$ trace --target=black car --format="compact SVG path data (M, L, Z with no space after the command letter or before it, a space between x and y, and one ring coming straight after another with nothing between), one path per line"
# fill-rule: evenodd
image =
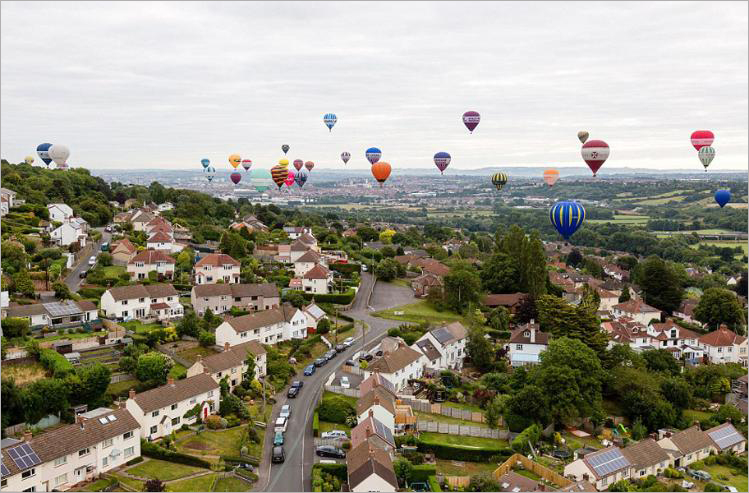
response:
M335 351L338 353L343 352L346 348L347 347L342 344L339 344L335 346Z
M367 353L359 357L359 361L366 361L368 362L373 360L374 358L371 354Z
M316 367L320 367L326 364L328 360L323 357L320 358L317 358L314 362L314 364Z
M291 385L292 388L297 388L301 389L302 386L303 388L303 382L301 381L293 381Z
M79 278L86 278L87 274L87 272L86 270L79 272Z
M351 359L349 359L345 361L344 365L349 366L356 366L354 361Z
M335 350L331 350L327 352L326 352L324 356L327 360L330 360L334 358L337 354Z
M316 454L321 457L330 457L334 458L343 459L346 457L345 451L337 447L329 446L317 446L316 449Z
M272 462L275 463L283 463L285 460L285 456L284 451L282 446L274 446L272 452Z
M290 398L296 398L299 392L300 388L298 387L290 387L287 393L287 397Z

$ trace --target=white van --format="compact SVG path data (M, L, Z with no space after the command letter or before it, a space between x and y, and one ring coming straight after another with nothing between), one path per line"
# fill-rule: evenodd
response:
M288 420L286 417L278 417L275 422L274 432L285 432L287 428Z

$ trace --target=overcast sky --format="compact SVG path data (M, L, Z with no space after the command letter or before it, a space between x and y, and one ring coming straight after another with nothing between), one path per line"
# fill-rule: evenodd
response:
M611 145L611 155L604 167L702 168L688 138L696 128L714 130L717 155L710 169L747 169L748 158L747 2L549 2L415 2L411 3L275 2L2 2L0 130L2 157L16 163L43 142L64 143L71 149L69 165L93 168L200 168L200 158L208 157L218 169L227 169L227 156L235 152L261 166L270 167L282 156L281 144L290 144L289 159L312 160L328 170L343 166L339 154L346 150L353 156L347 167L366 168L365 148L376 145L393 167L433 167L433 154L442 150L452 154L451 169L525 165L564 166L583 164L576 133L584 129ZM462 124L461 115L467 110L479 111L483 119L472 136ZM321 119L325 112L337 113L338 123L330 134Z

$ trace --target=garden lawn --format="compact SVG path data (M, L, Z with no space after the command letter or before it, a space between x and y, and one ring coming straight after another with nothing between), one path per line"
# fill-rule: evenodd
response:
M114 383L110 383L107 389L107 394L114 396L118 396L123 395L133 388L138 384L138 380L134 379Z
M104 274L105 278L114 280L118 280L120 275L126 272L126 268L123 266L119 266L111 265L113 266L100 267Z
M469 410L473 412L479 412L483 414L484 410L478 406L469 404L459 403L447 401L440 404L443 406L455 408L463 410Z
M356 408L357 402L357 398L343 395L344 394L340 394L328 391L324 391L322 398L323 400L328 399L335 397L341 398L349 402Z
M87 485L83 489L83 491L94 492L98 491L102 491L103 489L109 485L109 481L105 479L100 479Z
M105 336L107 332L106 331L92 332L75 332L71 334L66 333L53 336L45 337L43 340L47 342L66 339L69 340L83 339L92 337L96 337ZM66 332L69 329L65 329Z
M482 423L464 420L457 418L450 417L439 414L426 413L414 411L414 415L419 419L427 421L432 421L436 422L467 426L488 427L487 423Z
M712 413L708 412L689 409L683 411L684 417L688 420L690 424L694 421L698 421L702 423L708 421L712 415Z
M711 465L701 465L699 469L704 470L713 476L712 482L733 486L740 492L744 492L749 491L749 483L747 474L733 474L732 469L728 466L717 464ZM718 476L726 477L727 480L722 479Z
M487 438L453 435L437 433L425 432L420 434L420 440L426 443L443 444L448 444L457 447L469 449L494 449L505 448L509 446L507 440L499 440Z
M171 482L166 485L167 491L178 492L208 492L212 491L212 488L217 477L216 473L212 473L188 479Z
M321 436L323 432L335 430L339 430L344 431L350 436L351 429L349 426L342 424L327 422L323 421L319 421L319 429Z
M206 347L198 346L193 348L192 348L181 351L177 353L179 356L193 362L197 360L198 354L204 358L211 355L216 354L216 351Z
M377 317L408 322L417 323L425 321L435 324L443 324L458 321L465 323L463 316L450 311L445 311L439 312L429 305L427 301L420 301L415 303L400 306L390 309L372 313L372 315Z
M227 477L218 479L213 489L214 492L239 492L250 491L252 488L252 483L236 477Z
M151 331L151 330L164 328L160 323L153 323L145 324L141 322L136 320L131 320L133 321L124 322L120 324L130 330L132 330L138 333L146 333Z
M139 477L158 479L165 481L169 481L185 477L206 470L202 468L154 459L150 459L145 461L126 470L127 473Z
M196 455L219 455L238 456L240 452L240 446L243 435L247 432L247 426L240 426L226 430L208 431L204 431L197 435L193 435L178 443L177 447L180 452ZM251 447L249 453L252 455L256 455L255 447Z
M498 464L492 463L483 463L459 461L458 465L449 460L436 459L436 469L437 473L449 476L472 476L483 473L491 474L498 466Z
M113 473L109 473L112 477L116 478L119 482L131 488L135 491L143 491L145 483L144 481L136 480L120 474Z
M187 368L180 364L175 362L169 372L168 376L175 379L180 379L186 377Z

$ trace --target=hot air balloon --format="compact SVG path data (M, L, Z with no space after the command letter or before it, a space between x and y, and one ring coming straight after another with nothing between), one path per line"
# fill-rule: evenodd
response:
M278 165L285 168L288 168L289 163L288 159L283 158L278 161Z
M241 181L242 175L241 173L235 170L231 173L230 178L232 182L236 185Z
M714 135L712 131L706 130L696 130L691 135L691 142L695 149L699 151L703 147L707 146L711 146L714 140Z
M34 157L30 155L29 155L24 158L24 162L28 165L33 165L34 159Z
M300 159L297 159L293 161L293 164L296 170L299 171L304 165L304 161Z
M270 188L271 184L273 183L272 179L271 174L268 170L260 168L253 168L250 173L250 177L252 186L254 186L255 190L259 192L263 192Z
M593 176L596 176L597 172L601 167L609 156L610 149L607 143L601 140L591 140L583 145L581 153L583 158L593 172Z
M383 183L388 179L391 173L392 169L390 164L386 162L375 162L371 167L371 171L376 180L379 182L382 188Z
M581 143L585 144L589 136L589 132L585 131L579 131L577 135Z
M311 172L315 165L315 163L311 161L306 161L304 165L307 170Z
M201 164L204 170L210 166L210 160L206 158L205 158L201 160Z
M287 177L284 183L287 187L291 187L295 182L295 175L294 171L289 170L288 173Z
M295 176L295 181L300 188L304 186L304 185L308 179L309 175L309 172L305 169L301 169L303 170L298 171Z
M49 156L48 151L52 144L48 143L43 143L38 145L36 150L40 158L45 164L48 168L52 160Z
M231 166L235 169L239 166L241 162L241 157L237 154L231 154L228 159Z
M337 121L337 117L335 114L331 113L326 113L323 117L323 118L325 124L329 129L329 131L332 131L333 126L335 125Z
M343 152L341 155L341 159L343 160L344 164L348 164L347 163L350 159L350 153L348 152Z
M242 161L241 159L241 164L245 171L249 171L251 169L252 165L252 161L249 159L243 159Z
M708 167L713 160L715 156L716 152L714 148L710 146L702 146L698 152L698 156L704 167L706 172Z
M271 168L271 175L272 179L278 187L280 189L283 185L288 176L288 169L280 165L276 165Z
M208 166L210 167L205 168L204 172L207 179L209 183L211 183L215 175L216 171L214 167Z
M480 114L475 111L468 111L463 114L462 118L464 124L469 130L471 134L480 122Z
M380 149L375 147L370 147L372 148L368 148L365 152L365 155L368 161L372 164L374 164L378 162L381 157L382 154Z
M491 176L492 185L493 184L497 190L501 191L506 184L508 180L508 175L502 172L498 172Z
M553 187L553 186L559 178L559 172L555 169L548 169L544 171L543 178L545 182L549 187Z
M716 190L714 197L717 204L722 208L731 201L731 196L730 191L726 190Z
M585 210L582 205L576 202L563 201L557 203L550 208L550 220L552 224L563 237L567 241L570 236L576 232L583 223L585 218Z
M444 171L447 168L451 161L451 157L449 153L445 152L439 152L434 155L434 163L440 171L442 175Z
M283 152L286 154L290 148L290 146L286 144L285 144L281 146Z
M69 149L65 146L60 144L56 144L51 146L48 150L48 154L50 158L54 161L58 169L66 169L67 167L66 162L70 154Z

